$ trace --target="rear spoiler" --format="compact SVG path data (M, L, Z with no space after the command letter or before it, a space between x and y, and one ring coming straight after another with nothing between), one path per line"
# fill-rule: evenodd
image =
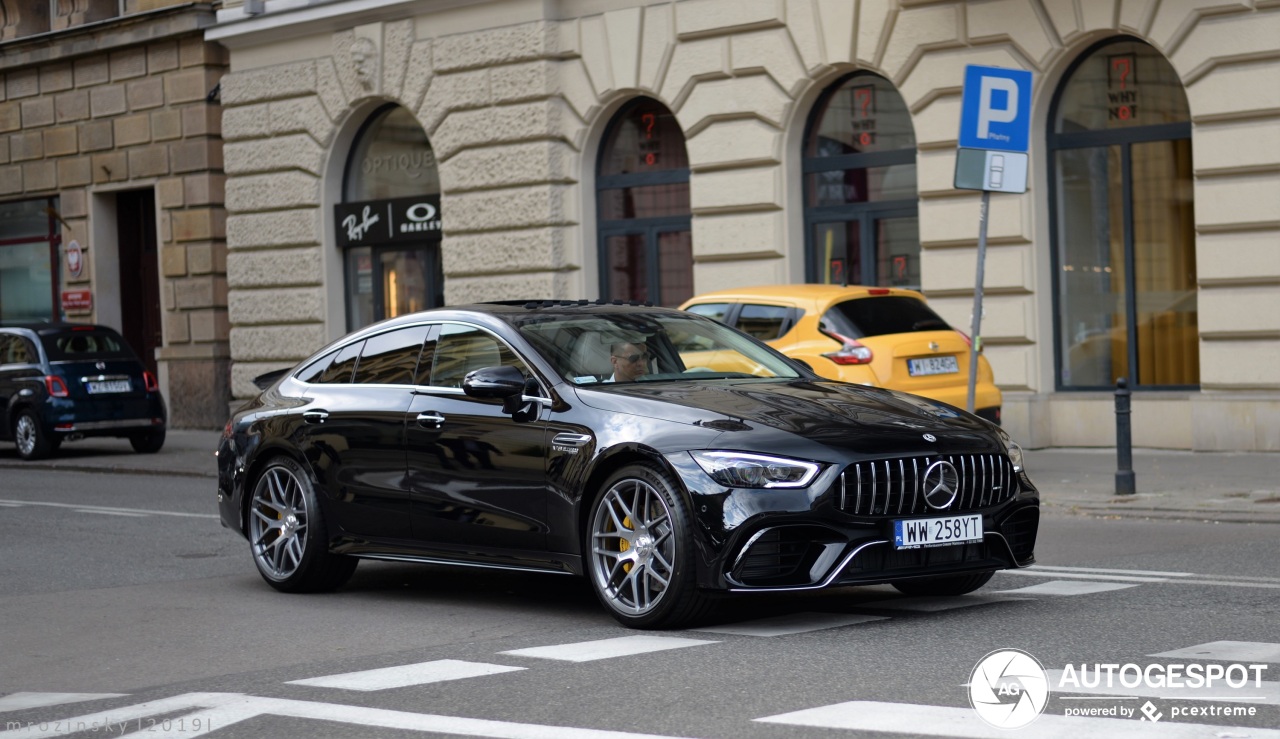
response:
M257 376L252 381L255 386L261 390L265 390L271 386L282 377L289 372L291 368L284 368L265 373Z

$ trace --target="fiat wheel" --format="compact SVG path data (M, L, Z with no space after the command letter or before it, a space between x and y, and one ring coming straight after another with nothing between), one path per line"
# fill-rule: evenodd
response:
M19 455L26 460L36 460L44 458L52 454L58 448L45 433L35 412L29 409L24 409L19 415L14 424L13 437Z
M593 507L589 532L589 575L598 598L623 625L636 628L670 628L703 616L711 604L708 596L696 588L692 544L692 529L684 501L667 475L651 465L634 465L622 469L606 482Z
M327 552L327 533L316 495L302 467L292 459L278 458L269 463L257 479L248 508L248 532L254 562L263 578L276 589L285 592L309 592L335 589L351 577L357 563L356 559Z

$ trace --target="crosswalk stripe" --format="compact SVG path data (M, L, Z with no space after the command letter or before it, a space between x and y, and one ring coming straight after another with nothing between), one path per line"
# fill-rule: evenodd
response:
M676 739L672 737L621 731L532 724L416 713L348 705L251 696L242 694L192 693L53 722L34 723L19 729L0 732L0 739L21 739L103 731L107 736L120 732L132 739L183 739L198 737L257 716L276 716L353 724L359 726L452 735L512 739ZM200 709L183 715L171 715L191 709ZM164 720L149 720L164 715Z
M1167 577L1147 577L1123 575L1115 575L1091 573L1081 573L1061 571L1048 572L1031 569L1022 569L1020 570L1002 570L999 574L1007 575L1026 576L1045 578L1062 578L1126 582L1170 582Z
M770 637L790 635L877 621L888 620L884 616L820 613L797 613L742 622L691 629L690 631L760 637Z
M642 635L506 651L500 653L518 656L576 662L583 662L629 656L652 652L719 643L715 641L698 640L686 638Z
M39 737L58 736L87 731L103 731L108 735L113 735L115 731L126 732L140 721L149 717L197 708L212 708L223 705L243 697L239 694L213 693L190 693L177 696L89 714L58 721L31 722L22 727L0 732L0 739L23 739Z
M1255 685L1251 672L1246 685L1240 688L1224 687L1167 687L1157 688L1145 686L1145 682L1135 687L1124 686L1118 673L1111 678L1112 685L1108 686L1106 673L1098 675L1091 667L1088 680L1099 682L1095 688L1072 684L1062 685L1063 670L1046 670L1053 694L1065 693L1098 696L1129 696L1175 700L1226 701L1248 703L1280 703L1280 683L1269 681L1261 681L1261 685ZM1185 683L1186 677L1179 677L1178 681ZM1130 672L1126 679L1132 679L1134 673Z
M1123 583L1080 581L1069 581L1056 580L1016 589L995 591L999 593L1029 595L1070 596L1089 594L1137 587L1139 583Z
M758 722L808 727L976 739L1007 739L1015 735L1035 736L1039 739L1076 739L1082 736L1103 736L1121 739L1200 739L1204 737L1246 735L1252 739L1280 739L1280 730L1167 722L1154 723L1132 719L1042 715L1031 724L1018 732L991 727L983 722L973 709L870 701L853 701L754 719Z
M1229 641L1216 641L1147 656L1153 657L1186 658L1203 660L1238 661L1280 663L1280 643Z
M447 659L428 662L346 673L289 681L290 684L364 691L375 691L524 670L527 668Z
M31 708L42 707L110 698L123 697L129 694L105 693L76 693L54 692L18 692L0 697L0 711L13 711Z
M881 610L898 610L922 612L938 612L1003 602L1014 602L1026 599L1014 597L1004 597L988 594L948 596L943 597L921 596L879 601L863 604L863 608Z
M1058 572L1067 572L1122 575L1133 575L1155 577L1194 577L1195 573L1182 572L1137 570L1060 566L1037 564L1025 569L1029 571L1047 571L1051 574Z

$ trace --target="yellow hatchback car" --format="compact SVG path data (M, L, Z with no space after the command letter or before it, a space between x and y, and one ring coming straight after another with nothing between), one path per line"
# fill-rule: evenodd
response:
M758 338L788 356L806 362L818 375L841 381L898 390L935 399L963 409L967 404L970 340L931 310L922 294L908 289L818 284L752 286L697 295L679 307L712 318ZM999 425L1002 396L986 358L979 354L975 401L976 414Z

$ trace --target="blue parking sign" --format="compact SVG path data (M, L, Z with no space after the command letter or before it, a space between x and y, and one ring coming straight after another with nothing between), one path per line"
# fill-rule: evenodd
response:
M969 65L966 69L963 89L959 147L964 148L1024 152L1028 150L1030 122L1032 75L1029 71Z

